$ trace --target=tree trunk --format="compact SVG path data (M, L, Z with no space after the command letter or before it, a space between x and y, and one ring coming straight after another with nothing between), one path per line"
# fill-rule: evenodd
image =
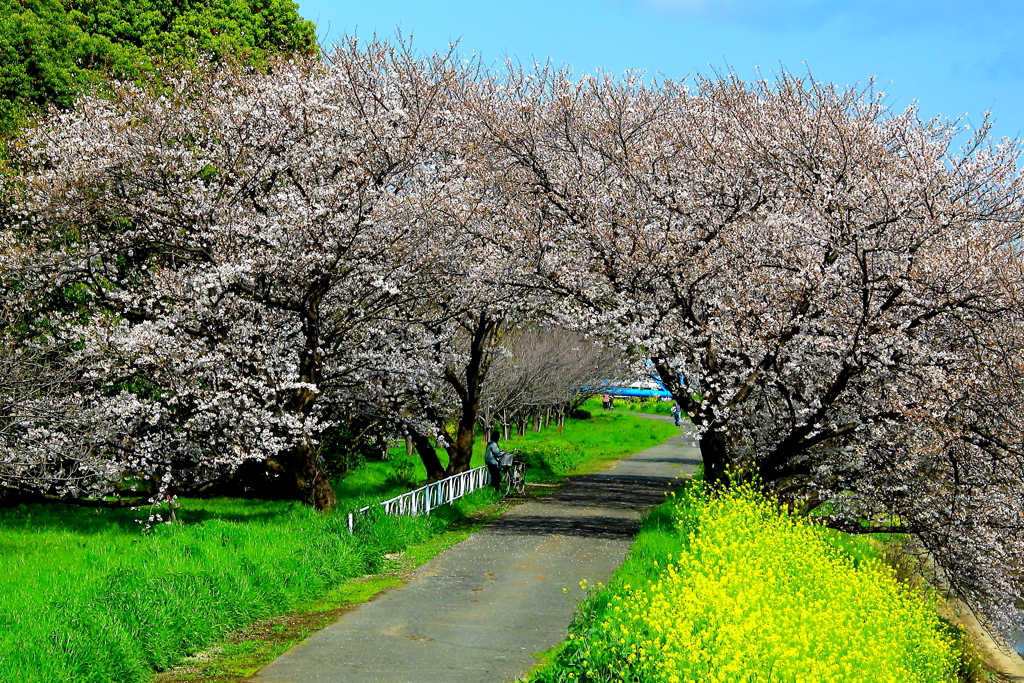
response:
M267 470L274 478L273 488L291 493L286 497L296 498L318 510L331 511L337 503L337 497L320 462L319 449L305 441L267 460ZM319 306L323 291L323 283L315 283L308 294L301 316L304 345L299 354L298 378L301 382L316 385L321 383L322 359L320 355ZM308 418L313 412L319 393L306 387L295 389L291 399L285 407L289 412L304 419Z
M700 446L704 469L704 480L706 485L724 487L729 485L728 470L730 463L725 433L714 426L710 426L701 435ZM692 394L693 388L685 385L678 372L674 371L667 359L661 358L652 358L651 360L657 371L660 379L682 411L687 414L695 425L704 426L713 420L710 412L701 413L702 409L707 410L706 405L698 402Z
M704 468L704 480L706 485L721 487L729 486L728 471L729 460L726 442L724 435L721 431L711 428L703 433L700 440L700 447Z
M490 352L496 336L504 322L501 318L493 319L485 311L474 320L472 337L470 342L469 359L465 367L458 372L451 368L446 368L444 377L460 398L461 408L454 436L447 447L449 462L445 472L448 476L469 470L475 438L475 427L480 409L481 389L490 365Z
M683 384L678 373L674 371L669 362L662 358L651 358L652 362L664 387L668 390L681 410L692 416L696 416L701 406L693 397L691 388Z
M277 494L284 498L298 499L318 510L325 511L333 510L338 500L325 471L320 465L318 451L308 444L301 444L267 461L267 468L276 478Z
M435 481L444 477L444 468L433 445L427 436L414 431L410 430L408 438L413 444L415 449L424 465L427 475L429 481Z
M450 475L466 471L470 468L473 447L475 442L475 410L470 420L464 412L463 419L458 423L454 442L447 448L449 456L449 465L445 474Z
M491 408L490 407L483 411L478 420L483 432L485 443L490 432L493 428L495 417Z

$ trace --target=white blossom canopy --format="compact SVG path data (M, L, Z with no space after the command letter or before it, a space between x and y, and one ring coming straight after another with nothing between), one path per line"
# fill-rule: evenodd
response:
M6 354L5 421L0 429L0 484L49 487L56 493L102 486L125 474L196 484L252 461L265 462L313 503L329 508L331 495L316 462L316 441L336 410L360 401L437 434L448 414L460 416L453 455L462 458L480 402L484 351L466 340L550 320L648 357L700 433L707 480L722 484L736 467L803 509L829 509L833 526L910 531L933 556L941 575L1001 628L1019 622L1024 544L1024 445L1020 383L1023 366L1020 151L1014 142L989 142L985 126L958 152L954 125L921 121L914 109L892 114L873 93L782 75L772 82L744 83L729 75L686 83L600 76L577 79L551 68L491 74L446 54L421 58L384 44L340 48L330 63L281 62L265 73L217 68L181 74L160 94L124 85L114 101L90 97L31 131L20 149L19 223L3 229L6 335L32 340L39 352ZM17 377L57 382L50 404ZM69 419L77 410L99 428Z

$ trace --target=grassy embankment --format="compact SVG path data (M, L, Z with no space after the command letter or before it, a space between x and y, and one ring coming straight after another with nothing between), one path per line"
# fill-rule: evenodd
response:
M413 519L372 516L358 525L355 537L348 534L345 513L367 502L384 499L420 483L423 471L397 454L389 462L371 462L337 483L339 507L335 514L319 514L296 503L231 499L183 500L176 525L160 525L147 534L141 533L138 512L50 505L25 505L0 511L0 682L142 682L200 649L218 644L219 655L199 666L194 680L238 680L335 616L344 605L363 600L400 580L394 569L418 564L469 534L499 509L492 491L481 490L431 516ZM654 445L673 432L669 425L656 425L625 416L600 415L589 421L570 421L559 435L553 429L514 440L509 446L522 448L536 465L533 473L552 478ZM255 638L236 630L254 624Z
M648 683L737 683L741 681L772 681L828 683L930 683L986 680L979 661L960 631L941 621L929 596L898 581L893 570L882 562L877 542L827 530L792 515L747 487L715 498L704 495L701 487L693 484L646 516L630 555L607 587L597 587L581 605L567 640L530 679L533 683L644 681Z
M614 411L619 412L634 412L655 414L667 416L671 416L671 411L672 401L664 401L659 398L616 398L614 404ZM588 401L588 409L594 410L589 406L595 402L596 409L601 409L599 399L593 398Z

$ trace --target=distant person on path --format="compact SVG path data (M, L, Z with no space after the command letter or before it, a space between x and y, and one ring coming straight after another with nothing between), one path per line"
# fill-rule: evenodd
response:
M506 454L497 446L501 434L497 431L492 431L486 447L485 456L485 463L491 476L491 483L495 490L500 492L501 476L501 472L500 465L501 457Z
M610 410L610 403L611 399L609 394L605 393L602 396L603 409L606 411Z
M681 426L681 410L678 403L674 402L671 407L671 412L673 416L676 427Z

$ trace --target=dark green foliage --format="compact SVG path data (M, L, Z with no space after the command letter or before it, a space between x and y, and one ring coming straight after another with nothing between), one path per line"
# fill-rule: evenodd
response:
M372 447L370 442L342 426L337 426L326 429L320 436L320 454L324 469L330 477L334 478L342 476L353 470L357 469L365 463Z
M590 411L579 408L575 408L569 415L570 419L579 420L587 420L591 418L592 414Z
M322 432L320 439L320 455L324 469L333 480L342 477L371 461L388 459L388 446L394 435L388 429L386 424L372 417L339 413L332 415L332 426ZM413 472L411 464L398 479L405 483L412 483ZM404 466L404 460L399 459L395 464Z
M422 463L413 456L410 456L404 452L400 452L392 457L391 465L392 469L384 481L387 483L414 489L416 480L416 465Z
M107 77L135 80L145 77L161 64L193 60L200 54L217 59L230 56L252 64L264 63L269 52L312 54L318 49L314 26L299 15L293 0L0 0L0 135L10 134L23 122L27 114L51 104L66 108L84 88Z

